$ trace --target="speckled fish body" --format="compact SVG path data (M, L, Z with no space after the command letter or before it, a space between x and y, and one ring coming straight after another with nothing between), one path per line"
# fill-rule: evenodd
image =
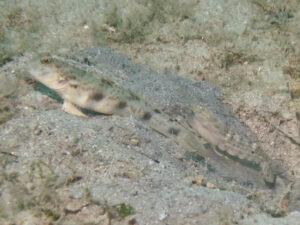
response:
M71 107L73 105L100 113L107 114L133 115L148 122L152 128L158 130L165 136L174 138L174 140L181 144L189 151L195 151L205 158L212 158L218 161L222 161L225 166L236 168L235 164L237 163L262 173L263 180L272 187L276 181L276 176L269 159L259 148L250 145L252 144L230 138L223 123L205 108L197 106L191 106L187 108L190 113L172 116L168 109L161 110L149 104L142 98L137 95L127 87L115 82L115 77L109 77L102 70L92 71L75 66L76 62L70 63L72 60L65 60L60 57L52 56L35 63L30 69L30 73L34 78L59 94L64 99L67 111L76 115L85 116Z

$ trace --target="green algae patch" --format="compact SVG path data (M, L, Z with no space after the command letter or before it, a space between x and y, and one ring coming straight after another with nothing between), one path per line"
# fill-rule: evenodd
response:
M119 203L121 204L114 205L110 207L109 206L107 211L108 211L111 217L111 218L119 220L121 220L128 216L132 215L134 212L134 210L132 206L128 204L123 203Z

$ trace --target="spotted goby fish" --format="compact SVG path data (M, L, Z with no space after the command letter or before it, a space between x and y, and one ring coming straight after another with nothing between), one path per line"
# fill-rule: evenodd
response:
M63 108L66 112L80 116L87 117L80 108L91 110L95 112L106 114L134 115L143 120L149 122L151 126L167 137L172 137L186 148L195 149L199 152L201 156L210 157L220 156L226 160L230 160L255 169L261 172L265 182L272 187L276 182L276 175L274 172L273 165L265 155L250 146L231 139L227 134L223 132L222 125L210 112L193 106L193 116L187 120L172 118L161 110L153 107L133 92L123 87L100 71L94 72L83 70L57 56L51 56L45 57L31 65L29 71L33 78L37 80L60 95L64 101ZM244 148L248 148L247 152Z

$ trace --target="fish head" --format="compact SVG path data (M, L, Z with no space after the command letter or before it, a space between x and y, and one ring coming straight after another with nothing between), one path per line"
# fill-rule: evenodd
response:
M33 63L28 70L30 75L36 80L51 89L55 90L59 90L63 88L67 85L68 81L60 72L54 65L48 64L50 65L46 65L39 63Z

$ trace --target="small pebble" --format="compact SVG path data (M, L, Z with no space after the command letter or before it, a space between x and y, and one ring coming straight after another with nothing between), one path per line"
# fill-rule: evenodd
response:
M216 189L217 187L213 184L209 182L207 182L206 187L212 189Z

